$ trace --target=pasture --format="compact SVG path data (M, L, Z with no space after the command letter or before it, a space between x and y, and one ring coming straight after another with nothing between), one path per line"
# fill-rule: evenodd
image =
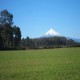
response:
M0 51L0 80L80 80L80 48L59 48L57 49L50 49L34 50L22 50L6 51Z

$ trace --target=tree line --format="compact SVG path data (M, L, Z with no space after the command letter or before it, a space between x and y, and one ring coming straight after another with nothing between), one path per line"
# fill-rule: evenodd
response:
M19 27L15 25L13 25L13 15L9 12L7 11L9 10L4 10L0 12L0 49L14 49L15 47L15 49L19 47L21 39L21 32Z
M21 31L19 27L15 25L13 25L13 15L9 12L6 10L4 10L0 12L0 50L9 49L36 49L49 48L53 48L68 47L75 47L80 46L80 43L78 43L71 39L67 39L66 37L58 37L56 36L52 37L48 37L38 38L32 39L28 37L26 38L21 39Z
M78 43L71 39L67 39L66 37L59 37L55 36L53 37L47 37L39 38L31 39L28 37L24 39L24 37L21 41L21 42L20 46L25 49L36 49L49 48L56 48L69 47L76 47L80 46L80 43Z

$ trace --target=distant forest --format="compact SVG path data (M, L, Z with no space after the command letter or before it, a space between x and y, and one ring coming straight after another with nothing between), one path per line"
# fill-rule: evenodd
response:
M76 42L75 41L71 39L67 39L66 37L59 37L55 36L53 37L49 37L39 38L31 39L28 37L24 39L25 38L21 39L21 41L20 46L25 49L37 49L50 48L57 48L70 47L79 47L80 45L80 43Z
M66 37L56 37L58 36L50 37L38 38L32 39L28 37L26 38L21 39L21 31L19 27L15 25L13 25L13 15L9 12L6 10L4 10L0 12L0 50L5 50L9 49L7 50L18 49L36 49L51 48L56 48L71 47L79 47L80 45L80 43L76 42L75 41L71 39L67 39Z

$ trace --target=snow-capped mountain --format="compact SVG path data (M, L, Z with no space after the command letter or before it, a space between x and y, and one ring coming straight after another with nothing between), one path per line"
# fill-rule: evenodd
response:
M56 36L60 36L60 34L58 32L51 28L51 29L44 34L45 37L51 37Z
M61 37L65 37L67 39L71 39L75 41L75 42L79 42L80 44L80 39L77 39L64 36L59 33L53 29L52 28L50 29L42 36L39 38L42 38L47 37L45 38L50 37L55 37L53 36Z

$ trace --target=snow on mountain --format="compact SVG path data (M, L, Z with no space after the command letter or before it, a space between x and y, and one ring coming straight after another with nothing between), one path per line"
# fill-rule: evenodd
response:
M44 34L45 37L51 37L56 36L60 36L60 34L58 32L51 28L51 29Z
M41 38L46 37L52 37L56 36L59 37L65 37L67 39L71 39L75 41L75 42L79 42L80 44L80 39L72 38L64 36L59 33L53 29L52 28L50 29L42 36L41 37Z

